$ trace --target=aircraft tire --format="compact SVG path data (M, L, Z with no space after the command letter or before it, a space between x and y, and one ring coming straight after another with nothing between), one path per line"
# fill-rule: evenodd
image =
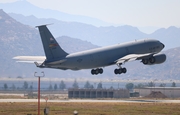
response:
M118 74L121 74L123 72L121 67L119 70L118 68Z
M127 71L127 69L126 68L122 68L122 73L126 73Z
M149 62L152 64L156 63L155 62L155 58L154 57L150 57L152 58L149 58Z
M127 71L126 68L118 68L120 69L115 69L114 72L115 74L119 74L123 73Z
M95 74L95 70L93 68L91 71L92 76L93 75Z
M101 68L98 70L101 75L103 73L103 69Z
M91 72L92 75L102 74L103 73L103 69L101 68L99 69L92 69Z
M95 69L94 72L95 75L99 74L98 73L98 69Z
M148 64L149 59L148 61L148 59L142 59L142 61L144 65Z
M115 69L114 72L116 74L118 74L118 69Z

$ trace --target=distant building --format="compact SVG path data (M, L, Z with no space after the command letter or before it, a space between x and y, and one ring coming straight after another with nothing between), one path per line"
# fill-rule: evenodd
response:
M175 98L180 97L180 87L146 87L144 88L136 88L135 87L134 92L139 92L139 95L143 97L148 95L153 91L157 91L155 92L159 91L163 94L169 98Z
M68 97L71 98L129 98L129 91L126 89L115 89L117 90L113 89L68 89Z

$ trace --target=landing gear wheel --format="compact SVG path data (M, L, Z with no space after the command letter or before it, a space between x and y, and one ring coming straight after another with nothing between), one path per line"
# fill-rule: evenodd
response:
M148 64L148 59L142 59L142 61L144 65Z
M103 73L103 69L101 67L99 70L100 75L101 74Z
M91 71L92 76L93 75L95 74L95 70L93 68Z
M149 58L149 62L152 64L156 63L155 62L155 58L154 57L150 57L152 58Z
M118 74L118 69L115 69L114 72L116 74Z
M91 72L92 75L102 74L103 73L103 69L101 67L100 69L98 68L96 69L92 69Z
M150 64L154 64L156 61L155 57L149 57L151 58L146 59L148 58L144 59L142 59L142 63L145 65L147 65L149 63Z
M122 68L122 72L125 73L127 72L127 69L126 68Z
M99 69L96 69L95 72L96 76L99 72Z
M125 68L118 68L120 69L115 69L114 72L116 74L126 73L127 71L127 69Z
M121 74L122 72L122 68L118 69L118 74Z

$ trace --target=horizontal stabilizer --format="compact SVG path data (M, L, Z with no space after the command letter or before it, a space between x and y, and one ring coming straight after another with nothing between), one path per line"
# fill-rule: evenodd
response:
M15 62L22 63L30 63L31 64L35 62L33 61L17 61ZM36 63L40 63L38 64L45 62L43 61L39 61Z
M35 62L39 65L43 65L41 64L45 61L46 57L44 56L17 56L12 58L15 60L17 61L15 62L26 63L31 63L31 64ZM36 66L37 66L37 65L36 64Z
M47 58L44 56L17 56L12 58L15 60L22 61L43 61Z

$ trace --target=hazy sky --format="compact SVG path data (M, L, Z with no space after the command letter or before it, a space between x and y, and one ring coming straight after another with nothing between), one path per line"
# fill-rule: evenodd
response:
M79 15L83 15L96 18L107 22L118 24L126 24L134 26L147 26L164 27L175 26L180 27L180 0L26 0L29 2L39 7L47 9L52 9L61 11L66 13ZM0 3L11 2L17 1L19 0L0 0Z

